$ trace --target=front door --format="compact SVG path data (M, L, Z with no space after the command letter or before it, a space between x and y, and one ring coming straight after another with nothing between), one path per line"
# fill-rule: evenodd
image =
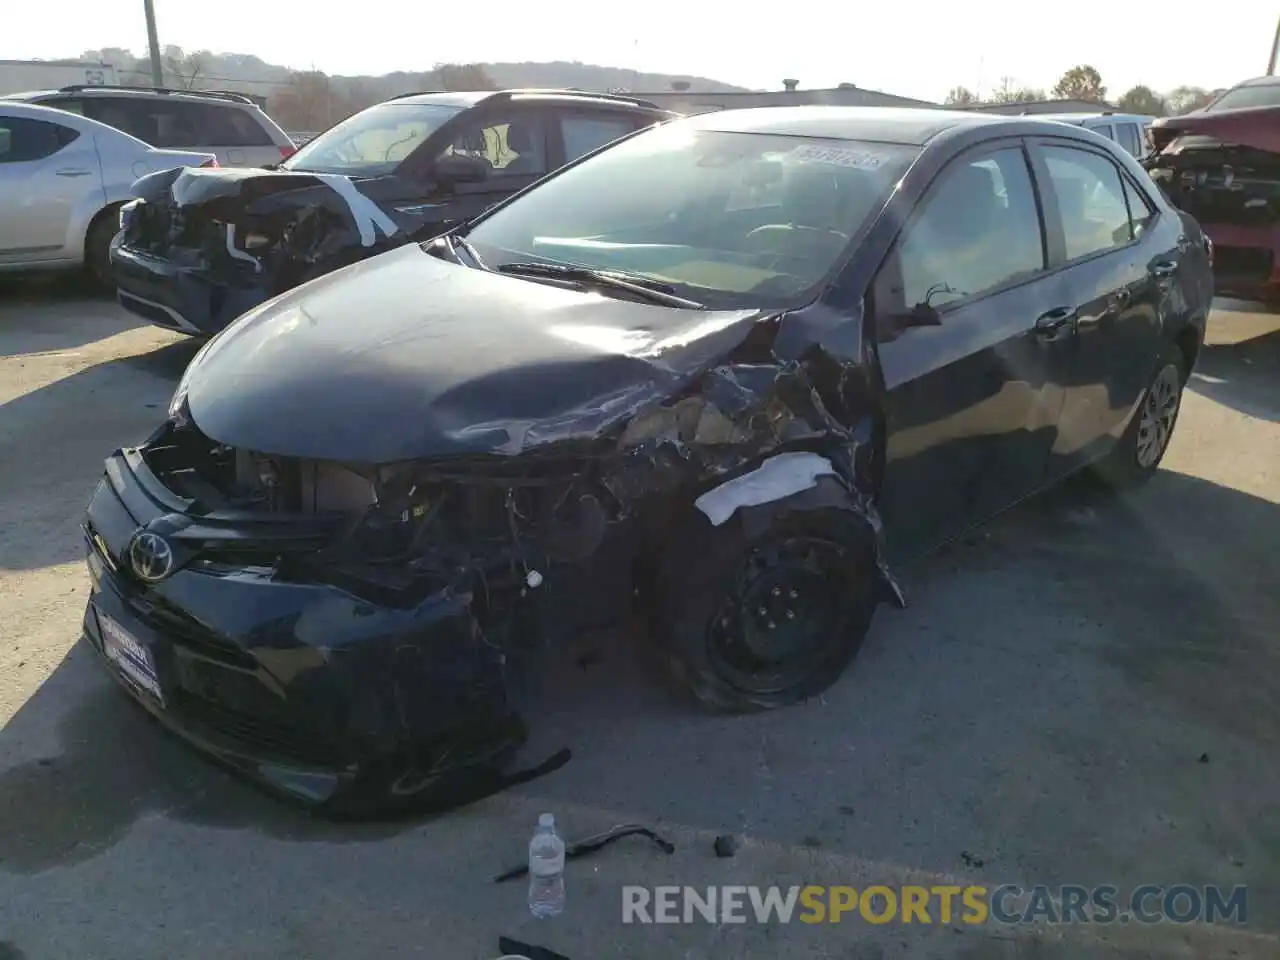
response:
M1060 223L1060 251L1055 254L1065 266L1057 273L1063 300L1076 308L1076 334L1050 472L1053 476L1067 473L1102 454L1123 430L1149 381L1162 332L1161 318L1177 262L1181 223L1161 223L1144 190L1105 153L1078 143L1045 138L1033 142L1033 158L1046 184L1045 197L1050 223Z
M1035 490L1043 482L1062 395L1054 383L1064 363L1062 324L1048 332L1043 317L1056 318L1055 284L1046 275L1047 260L1041 216L1027 154L1019 141L1006 141L960 155L945 168L914 212L877 279L873 297L878 351L887 393L887 444L882 506L891 554L901 559L955 536Z
M61 124L35 119L0 115L0 261L19 263L73 259L83 251L73 248L84 239L70 236L72 219L90 205L95 211L105 201L99 163L91 138Z
M461 154L482 159L488 166L488 176L482 182L457 185L447 192L428 198L426 204L438 206L434 216L441 232L477 216L489 207L538 180L549 171L548 126L550 116L547 110L529 106L509 106L478 112L476 119L462 126L440 155ZM430 163L423 167L429 171Z

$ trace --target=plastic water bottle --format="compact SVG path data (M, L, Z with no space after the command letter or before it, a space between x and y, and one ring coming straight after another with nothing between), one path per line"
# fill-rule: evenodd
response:
M538 828L530 843L529 850L529 873L530 881L528 902L531 914L540 919L556 916L563 912L565 905L564 867L565 861L565 843L556 833L554 816L549 813L540 814Z

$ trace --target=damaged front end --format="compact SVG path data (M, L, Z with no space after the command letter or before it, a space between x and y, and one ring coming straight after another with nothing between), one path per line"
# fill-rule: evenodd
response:
M1173 204L1196 219L1212 243L1216 294L1275 303L1280 302L1280 201L1280 108L1258 108L1196 114L1159 120L1149 129L1154 150L1142 163Z
M413 233L427 224L422 215L385 201L381 195L395 190L391 180L358 180L331 174L245 169L173 169L149 175L134 183L134 199L120 210L121 231L112 245L111 258L122 306L152 323L192 335L207 336L218 332L245 311L316 276L407 242Z
M413 247L380 258L353 282L318 284L264 306L206 345L178 386L168 422L141 447L114 455L87 513L86 537L94 585L85 630L137 697L182 733L261 781L321 804L360 784L387 802L410 802L501 762L523 737L523 716L539 653L568 634L643 614L662 660L706 705L733 710L775 706L818 694L835 680L862 640L877 602L903 598L883 562L876 506L883 445L874 365L856 311L838 314L821 303L790 312L684 310L598 297L444 263ZM435 296L398 315L377 308L403 281L430 285ZM482 328L446 321L477 301L488 311ZM344 321L357 301L370 311L362 330ZM125 663L111 651L118 631L127 635Z

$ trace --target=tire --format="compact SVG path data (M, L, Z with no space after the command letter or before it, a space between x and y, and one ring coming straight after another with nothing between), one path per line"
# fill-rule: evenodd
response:
M649 607L650 626L662 665L702 706L716 712L739 713L759 711L797 703L822 693L839 678L862 645L878 601L874 541L870 528L857 513L830 507L785 512L771 511L768 505L751 511L765 511L767 523L744 524L741 510L717 529L698 511L679 522L656 561Z
M112 274L109 256L109 250L111 243L118 231L118 217L117 208L109 208L100 213L92 222L86 234L85 251L85 270L91 282L99 289L114 291L116 285Z
M1098 474L1105 483L1116 488L1131 487L1146 481L1156 472L1169 446L1177 420L1183 390L1187 377L1187 362L1181 351L1174 345L1168 343L1161 351L1156 370L1127 428L1114 449L1098 466Z

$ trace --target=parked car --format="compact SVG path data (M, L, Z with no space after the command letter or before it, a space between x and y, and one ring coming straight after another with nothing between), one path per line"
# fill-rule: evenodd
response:
M94 85L75 85L53 90L14 94L7 97L72 112L117 128L157 148L191 150L214 154L223 167L261 167L276 164L293 153L296 147L285 132L247 95L228 92Z
M1175 205L1194 216L1213 242L1216 291L1221 295L1263 302L1274 308L1280 307L1280 236L1275 228L1280 221L1280 76L1248 81L1227 91L1200 111L1159 120L1150 128L1155 153L1143 162L1152 177Z
M1127 152L1061 123L947 111L814 107L731 110L669 122L592 153L454 231L332 272L252 310L202 347L178 384L166 422L143 445L112 454L84 520L92 585L84 628L115 674L153 713L196 744L278 791L324 806L358 795L395 802L486 763L509 742L523 673L544 643L627 614L637 593L657 652L698 700L715 709L750 710L788 704L827 689L858 651L880 600L903 601L889 564L952 538L1070 473L1095 466L1116 482L1139 482L1156 470L1175 426L1181 392L1201 346L1212 285L1199 227L1167 203Z
M1037 115L1044 119L1057 120L1086 128L1120 144L1125 150L1135 157L1141 158L1147 154L1149 147L1147 132L1155 117L1146 115L1124 114L1111 111L1096 113L1070 113Z
M127 207L123 233L112 254L122 305L157 325L199 336L215 333L248 309L307 280L409 241L428 239L536 181L547 172L627 133L673 115L646 102L621 96L564 91L509 91L423 94L400 97L358 113L311 140L274 171L222 171L148 178L135 185L138 202Z
M43 106L0 100L0 272L84 268L102 284L109 281L108 247L118 228L119 206L129 198L129 187L139 175L182 166L211 166L217 161L210 153L156 149L120 131L86 118Z

